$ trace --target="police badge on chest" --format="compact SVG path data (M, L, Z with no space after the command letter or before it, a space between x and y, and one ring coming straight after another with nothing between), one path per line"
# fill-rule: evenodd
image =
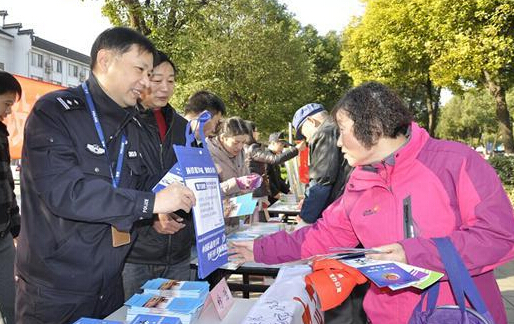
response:
M97 144L86 144L86 149L91 153L98 156L106 154L105 153L105 149L101 146Z

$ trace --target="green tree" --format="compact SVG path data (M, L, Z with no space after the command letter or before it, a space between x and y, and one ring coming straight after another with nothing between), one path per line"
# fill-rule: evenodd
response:
M490 94L482 89L471 89L462 95L455 95L450 100L442 109L440 121L436 132L439 137L449 139L465 142L472 146L485 145L486 141L491 141L495 142L498 136L498 123L494 113L494 101Z
M343 95L351 87L352 81L348 74L340 68L342 40L340 36L334 31L330 31L324 36L320 36L315 28L311 25L307 25L302 30L300 37L303 44L304 50L308 55L311 66L310 77L313 87L313 91L314 98L310 101L322 103L326 108L330 109Z
M200 89L208 89L218 94L226 103L230 114L234 114L254 121L265 132L284 128L297 107L303 105L312 95L312 83L309 77L310 66L307 54L303 51L302 43L298 37L300 26L285 9L274 0L230 0L202 1L172 0L166 1L108 0L104 11L113 23L132 26L147 34L159 48L170 54L178 64L180 72L177 81L176 93L172 100L176 107L181 107L189 95Z
M464 1L442 0L426 0L422 2L427 8L427 19L432 37L430 49L435 62L431 67L432 76L438 84L459 87L468 82L481 86L488 90L494 99L495 105L495 111L506 152L514 153L514 144L512 123L506 99L506 91L511 87L514 80L513 75L514 43L514 2L510 0L474 0Z
M428 27L428 21L422 11L421 1L399 0L367 0L365 14L361 17L356 19L343 31L342 66L350 75L357 84L370 80L380 81L396 89L406 100L419 118L423 118L420 123L426 125L430 134L434 134L438 118L441 87L434 84L430 71L432 59L428 50L430 35Z

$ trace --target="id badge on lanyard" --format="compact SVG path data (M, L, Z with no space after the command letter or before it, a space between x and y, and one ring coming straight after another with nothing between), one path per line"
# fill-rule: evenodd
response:
M121 142L116 165L116 170L114 174L111 167L105 138L92 97L85 82L81 84L85 94L87 105L91 115L100 141L105 151L105 155L108 163L113 187L117 188L120 182L125 150L127 143L126 135L122 134ZM118 230L113 226L111 224L112 244L113 247L119 247L130 243L130 233Z

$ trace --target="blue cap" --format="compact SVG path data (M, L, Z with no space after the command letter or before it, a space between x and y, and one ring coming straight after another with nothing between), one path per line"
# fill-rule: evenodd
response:
M295 113L293 118L292 125L295 128L296 132L296 138L298 139L302 139L303 137L299 129L303 124L309 116L313 115L321 111L325 110L324 106L320 104L316 103L310 103L298 109Z

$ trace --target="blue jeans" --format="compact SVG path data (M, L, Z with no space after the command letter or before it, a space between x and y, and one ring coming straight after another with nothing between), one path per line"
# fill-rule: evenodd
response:
M4 237L0 238L0 318L2 318L5 324L14 324L15 285L14 280L14 260L15 252L12 235L8 232Z
M136 293L141 293L141 287L148 279L163 278L181 280L190 280L190 260L189 258L179 263L172 265L157 265L145 264L125 263L123 271L123 282L125 298L126 300Z

